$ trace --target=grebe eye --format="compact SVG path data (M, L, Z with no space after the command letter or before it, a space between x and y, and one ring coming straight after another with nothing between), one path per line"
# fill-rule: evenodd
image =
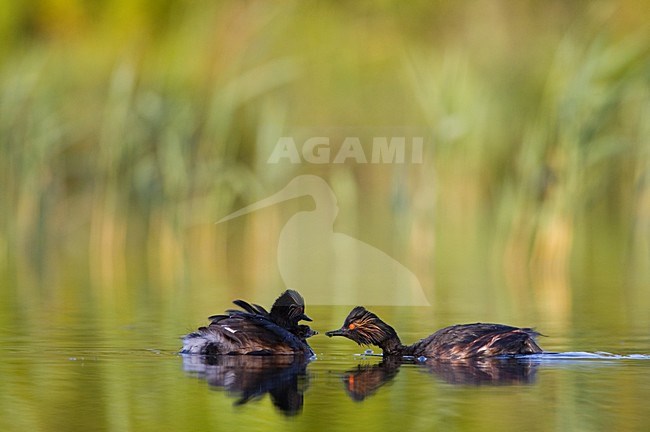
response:
M356 327L357 326L353 323L351 323L350 325L349 323L348 329L350 330L354 330Z

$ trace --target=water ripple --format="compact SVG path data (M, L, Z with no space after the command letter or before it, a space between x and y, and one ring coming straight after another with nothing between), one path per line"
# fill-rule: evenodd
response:
M538 354L522 356L521 359L529 359L535 361L545 362L562 361L568 360L573 361L578 360L605 360L609 361L614 360L650 360L650 354L616 354L602 351L592 352L585 352L579 351L577 352L549 352Z

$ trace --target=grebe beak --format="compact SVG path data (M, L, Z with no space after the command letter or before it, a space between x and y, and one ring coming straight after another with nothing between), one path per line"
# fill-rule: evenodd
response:
M329 331L324 334L329 337L338 336L347 336L347 332L346 329L342 328L341 329Z

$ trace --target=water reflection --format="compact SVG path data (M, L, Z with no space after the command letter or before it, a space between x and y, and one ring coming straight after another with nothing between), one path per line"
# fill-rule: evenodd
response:
M379 388L388 383L396 376L402 365L409 364L434 375L439 379L449 384L460 385L506 385L529 384L534 382L537 368L537 364L520 358L498 358L466 360L450 362L446 361L428 360L424 362L399 358L385 358L380 363L371 365L365 364L359 364L355 369L345 372L343 380L347 394L354 400L361 401L377 392Z
M373 395L380 387L389 382L396 376L403 362L402 359L391 357L383 359L380 363L374 365L360 364L354 369L346 372L343 377L346 392L353 400L362 401L369 396Z
M486 358L484 359L469 359L451 362L444 362L433 360L429 360L423 363L426 368L440 379L448 384L467 385L507 385L530 384L534 382L538 365L528 360L520 358Z
M308 385L308 375L305 370L310 360L304 356L209 356L183 355L183 364L184 370L203 379L211 386L217 388L223 388L231 396L237 398L233 405L243 405L268 393L274 406L282 413L289 416L299 414L302 410L304 399L304 393Z
M268 393L274 406L282 413L289 416L299 414L302 410L304 402L304 395L310 379L306 369L311 360L303 356L212 356L182 355L184 371L204 379L211 387L223 389L232 397L237 398L233 405L243 405ZM529 384L534 382L538 363L519 358L493 358L445 362L433 360L419 361L409 358L383 358L378 364L360 364L355 368L344 373L342 378L347 396L356 401L362 401L376 393L380 388L394 379L403 365L413 366L418 370L434 375L438 379L452 385L506 385Z

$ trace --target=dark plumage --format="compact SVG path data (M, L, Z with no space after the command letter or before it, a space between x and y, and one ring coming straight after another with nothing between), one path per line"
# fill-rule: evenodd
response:
M312 321L309 317L304 314L304 301L301 295L293 290L287 290L279 296L268 313L262 306L239 300L234 301L242 310L228 310L222 315L215 315L210 317L211 322L208 326L202 327L184 337L181 353L190 354L216 355L220 354L235 355L244 355L299 354L314 355L305 339L317 333L308 326L297 323L301 320Z
M341 329L327 332L327 336L343 336L356 342L360 345L374 345L382 348L384 356L409 356L433 358L444 360L450 360L480 357L489 357L509 355L542 353L542 349L537 344L534 339L540 334L530 328L520 328L497 324L489 324L481 323L457 325L444 328L427 337L408 346L402 344L395 330L374 314L359 305L350 312Z

